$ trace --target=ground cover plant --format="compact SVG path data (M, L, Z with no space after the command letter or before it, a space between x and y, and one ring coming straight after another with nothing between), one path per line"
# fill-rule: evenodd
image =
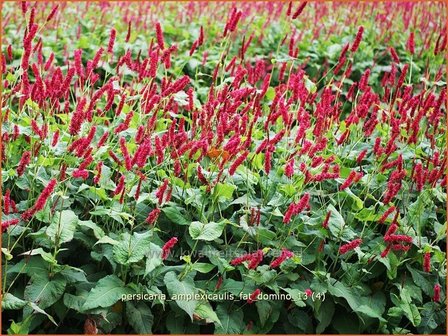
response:
M2 334L133 334L189 334L345 333L362 334L446 333L446 76L444 59L447 45L445 4L440 3L225 2L99 2L11 2L2 4L1 88L2 260Z

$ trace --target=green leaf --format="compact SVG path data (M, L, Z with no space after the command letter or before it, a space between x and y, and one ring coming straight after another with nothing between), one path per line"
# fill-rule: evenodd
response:
M81 269L70 266L65 265L61 272L59 273L64 276L68 283L75 283L80 282L82 283L87 282L86 273Z
M315 83L308 78L309 77L305 75L304 77L305 81L305 83L304 83L307 90L312 94L313 94L317 91L317 87Z
M162 253L162 248L155 244L151 243L150 242L150 247L147 256L145 272L145 276L152 272L155 268L161 265L163 261L161 257Z
M362 305L358 307L357 312L358 312L365 315L370 317L379 319L382 322L386 322L386 320L375 310L371 307L366 305Z
M265 326L268 322L271 323L275 323L278 319L280 314L280 310L274 308L276 307L268 301L263 300L261 301L256 301L255 303L260 321L262 326Z
M2 308L6 310L15 310L23 308L27 303L28 302L21 299L20 299L13 295L9 293L6 293L3 297L2 304Z
M275 95L275 89L273 87L269 87L266 92L266 95L265 95L268 100L271 101L274 99Z
M74 295L67 293L65 293L63 298L63 302L66 307L74 310L78 312L82 312L84 311L83 306L86 301L89 292L87 291L82 291L78 293L76 294L78 295Z
M344 219L337 209L333 205L329 205L326 210L331 212L328 225L332 235L338 238L342 238L343 240L348 241L354 238L355 236L354 232L346 224Z
M221 322L221 325L216 326L215 331L216 334L241 334L245 328L245 325L243 319L243 311L240 309L232 309L227 305L218 305L216 312L217 316Z
M342 192L345 193L346 193L352 198L353 202L352 209L356 211L362 210L364 206L364 202L356 195L349 189L351 188L347 188Z
M14 273L19 273L23 274L24 273L30 276L46 276L49 271L49 264L39 256L35 256L30 258L25 262L25 260L22 260L10 268L8 266L7 274Z
M90 46L90 40L88 36L86 35L82 35L78 40L78 42L77 47L83 49L88 49Z
M108 236L105 236L101 238L93 245L102 244L106 244L115 245L119 244L119 242Z
M400 292L400 299L401 297L400 305L406 317L410 320L413 325L414 326L418 326L421 322L421 316L416 305L412 303L412 300L410 294L406 288L402 288Z
M78 223L78 218L75 213L71 210L64 210L61 212L56 212L52 220L51 224L47 227L46 233L53 242L61 244L72 240Z
M24 293L24 299L28 301L36 303L40 308L45 309L53 305L63 294L66 286L66 280L62 275L58 274L50 279L47 274L46 276L41 275L31 278L31 283L26 286Z
M333 318L335 310L335 306L333 300L324 300L320 306L319 309L316 314L316 317L319 322L319 323L316 328L316 332L317 334L321 334L330 324Z
M397 274L397 270L400 262L396 255L393 253L389 253L386 258L380 258L378 259L381 263L385 265L387 269L387 275L390 280L392 280L396 278Z
M226 183L227 184L219 183L215 186L215 187L213 195L214 200L220 202L222 202L233 199L232 198L233 193L237 187L233 185Z
M11 254L7 248L1 248L2 253L5 255L6 260L8 260L8 261L12 259L13 259L13 255Z
M42 210L37 212L35 216L36 219L45 223L51 223L51 209L50 202L47 202Z
M306 305L306 304L303 300L304 298L303 291L299 290L300 289L283 288L284 292L285 291L292 297L293 301L297 307L305 307Z
M8 330L8 334L21 335L28 335L31 324L33 320L33 315L30 315L22 321L17 323L14 321L11 322L11 326Z
M432 302L427 302L429 303L424 304L421 313L422 317L422 321L418 328L419 334L428 334L432 333L432 331L438 327L439 323L441 324L445 322L446 314L443 310L439 310L436 303Z
M193 320L193 314L195 311L197 305L197 301L195 300L188 299L189 296L196 293L196 289L194 283L192 279L187 277L181 281L178 279L175 272L171 271L166 273L164 278L164 282L167 288L169 294L172 300L176 301L177 305L183 310L190 316L191 320Z
M83 309L86 310L101 307L105 308L111 306L121 299L123 295L129 294L133 292L129 288L125 287L125 285L117 276L113 275L109 275L99 280L96 285L89 293L85 303L84 302Z
M333 285L329 283L328 289L329 293L333 295L334 296L345 299L349 305L352 310L355 311L358 309L360 297L356 294L354 290L347 288L342 282L338 281Z
M206 224L196 221L192 222L189 228L189 233L192 238L196 240L213 241L220 237L226 224L226 221L222 221L218 223L212 222Z
M135 304L129 301L126 304L126 311L127 319L129 323L134 329L137 333L142 334L152 334L152 327L154 318L152 313L149 307L143 302L138 302Z
M163 213L173 222L176 224L181 225L188 225L192 222L191 221L183 215L177 207L164 207L166 208L162 208Z
M420 288L422 289L425 294L429 296L432 295L433 290L433 286L431 284L425 277L422 273L422 272L416 270L408 264L407 268L411 273L412 278L414 283Z
M409 205L406 215L407 222L412 225L416 231L417 236L421 236L424 231L426 225L432 221L437 221L437 219L434 202L432 200L431 190L428 189L421 192L415 202Z
M193 264L192 265L192 269L204 274L208 273L215 268L215 265L214 265L207 263L195 263Z
M229 270L233 270L235 268L234 267L230 265L228 260L220 256L222 253L218 250L210 245L206 245L201 251L201 254L206 256L212 264L217 266L220 273L222 273Z
M31 308L38 313L45 315L51 322L57 326L59 325L55 322L55 321L53 317L46 312L36 304L34 302L30 302L28 303Z
M312 333L312 323L311 319L308 314L307 314L302 310L296 308L291 311L293 312L288 313L288 321L293 325L298 328L305 333L308 334Z
M128 232L121 234L120 240L118 244L114 245L113 249L114 259L118 264L127 265L140 261L145 255L149 251L151 234L150 231L144 233L140 233L134 232L132 236Z
M47 252L45 252L42 248L38 248L30 251L25 252L19 255L22 256L29 256L40 255L45 262L55 265L57 264L57 262L53 255L51 253Z
M239 297L241 293L248 294L252 293L255 289L255 285L248 285L241 281L237 281L232 279L226 279L223 283L221 289L222 292L228 292L232 294L237 297Z
M199 316L200 318L204 319L206 323L216 323L216 324L221 326L221 323L217 315L211 306L210 303L206 302L203 302L199 303L195 310L195 314Z
M78 223L79 226L91 229L93 231L94 235L98 240L104 237L105 235L104 231L96 224L91 220L85 221L83 221L79 220Z

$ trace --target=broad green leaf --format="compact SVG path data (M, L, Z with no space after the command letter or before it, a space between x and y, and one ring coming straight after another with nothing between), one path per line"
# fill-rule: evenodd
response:
M217 316L221 322L221 325L216 326L215 333L218 334L241 334L245 327L243 319L244 315L242 309L232 309L227 305L221 305L223 304L217 306L216 312Z
M46 233L52 241L56 244L60 244L68 242L72 240L78 223L78 218L75 213L71 210L64 210L61 212L56 212L52 220L51 224L47 227Z
M352 209L356 211L362 210L364 206L364 202L356 195L349 189L351 188L347 188L343 191L346 193L350 196L353 201Z
M416 201L409 205L406 215L407 222L412 225L416 231L416 235L420 236L429 222L437 220L435 205L432 199L431 190L424 190L419 195Z
M171 299L175 301L179 307L183 310L190 316L191 320L193 320L193 313L194 313L198 303L196 300L188 299L192 294L194 295L197 291L195 287L194 283L192 279L187 277L181 281L177 278L176 273L172 271L165 274L164 281Z
M433 289L433 287L426 277L420 271L416 270L411 266L408 263L407 268L410 272L414 283L425 292L425 294L429 296L432 295Z
M349 288L345 286L342 282L338 281L334 284L333 285L330 280L328 287L328 289L329 293L334 296L345 299L349 305L352 310L355 311L358 309L360 297L356 294L352 288Z
M62 275L58 274L53 277L54 278L49 278L48 275L46 276L41 275L31 278L31 282L26 287L24 293L24 299L28 301L36 303L40 308L45 309L49 307L55 303L63 294L65 290L66 284L65 278Z
M108 244L115 245L119 244L119 242L108 236L104 236L98 240L95 244L95 245L100 244Z
M134 329L137 333L142 334L152 334L152 327L154 318L150 308L148 307L146 303L142 302L138 302L136 303L128 301L126 304L126 311L127 319L129 323Z
M220 273L222 273L229 270L233 270L235 268L234 267L230 265L228 260L220 256L222 252L221 252L215 248L210 245L206 245L201 251L201 254L205 255L209 260L212 264L217 266Z
M113 275L108 275L97 282L96 286L90 291L82 309L86 310L101 307L105 308L111 306L115 303L122 298L122 296L133 292L128 288L125 285L117 276Z
M73 283L82 282L80 283L88 282L86 277L86 273L81 269L69 266L63 266L63 268L60 273L64 276L68 283Z
M192 238L196 240L213 241L220 237L226 224L226 221L222 221L217 223L215 222L210 222L206 224L196 221L192 222L189 228L189 233Z
M14 321L11 322L11 326L8 330L8 334L19 335L28 335L29 333L30 326L34 316L32 315L31 315L27 317L22 321L17 323Z
M266 92L266 93L265 97L270 101L272 101L274 99L275 95L275 89L273 87L269 87Z
M302 291L298 289L287 288L283 288L284 292L285 291L292 297L293 301L297 307L305 307L306 305L307 304L303 301L304 299L303 291Z
M330 324L333 318L335 310L335 306L333 300L324 300L320 306L319 309L316 314L316 317L319 322L319 323L316 328L316 332L317 334L321 334Z
M46 312L36 304L34 302L30 302L28 303L31 308L38 313L45 315L54 325L58 326L58 325L55 321L53 317Z
M144 233L140 233L134 232L132 236L128 232L121 234L120 240L118 244L114 245L113 249L114 259L118 264L127 265L140 261L145 255L149 251L151 235L150 231Z
M31 256L40 255L45 262L55 265L57 264L57 262L53 255L51 253L47 252L45 252L42 248L38 248L30 251L25 252L19 255L22 256Z
M236 187L234 185L226 183L227 184L222 183L218 183L215 187L213 195L214 199L218 201L219 202L227 201L232 199L233 192L235 191Z
M331 212L328 224L330 231L334 237L342 239L346 241L353 239L355 235L351 228L346 224L344 219L337 209L333 205L329 205L326 210Z
M26 260L22 260L13 266L7 268L7 273L22 273L26 274L30 276L42 276L40 275L46 276L49 271L49 265L42 257L38 256L34 256Z
M83 312L83 306L86 301L89 292L87 291L82 291L76 295L68 294L70 293L65 293L63 298L63 302L66 307L74 310L78 312Z
M171 207L173 206L169 207L166 207L162 208L163 213L174 223L180 225L188 225L192 222L191 221L183 215L177 207Z
M379 319L382 322L386 322L386 320L375 310L371 307L366 305L362 305L358 307L357 312L358 312L365 315L370 317Z
M92 230L94 234L94 235L98 240L104 237L105 235L104 231L96 224L91 220L83 221L79 220L78 223L79 226L88 228Z
M298 308L294 308L289 314L288 312L288 321L293 325L298 328L303 332L308 334L312 332L312 322L310 316L303 311Z
M147 255L145 272L145 276L153 271L154 269L162 264L162 257L161 259L162 252L162 248L155 244L151 243L150 242L150 246L149 251Z
M206 302L202 302L200 303L199 303L195 310L195 314L199 316L200 318L204 319L206 323L216 323L217 325L221 325L221 323L218 317L213 309L210 304L210 303Z
M192 269L204 274L208 273L215 268L215 265L214 265L207 263L195 263L193 264L192 265Z
M269 322L273 322L275 323L278 319L280 315L280 310L276 309L274 305L270 302L265 300L260 300L262 301L256 301L255 303L260 321L262 326L264 326Z
M247 294L248 295L250 294L256 289L254 285L250 284L249 285L242 281L238 281L231 279L226 279L223 283L220 290L225 293L226 292L230 293L237 297L239 297L241 293Z
M23 308L27 303L28 302L18 298L10 293L5 293L2 299L2 308L6 310L15 310Z
M405 315L411 322L413 326L418 326L421 322L421 316L416 305L412 303L412 300L410 294L406 288L402 288L400 292L400 299L401 297L400 307L403 311Z

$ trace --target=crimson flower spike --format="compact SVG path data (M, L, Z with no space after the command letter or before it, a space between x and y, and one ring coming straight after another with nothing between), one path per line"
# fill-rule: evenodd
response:
M351 48L351 52L355 53L360 44L364 30L364 28L365 27L361 26L359 28L356 36L352 46Z
M107 52L109 53L113 53L113 49L115 41L116 35L116 31L113 27L110 32L110 36L108 46Z
M307 2L303 2L294 13L292 16L292 19L296 19L302 12L307 4Z
M165 49L163 34L161 26L159 22L157 22L155 26L156 30L156 37L158 45L161 50Z

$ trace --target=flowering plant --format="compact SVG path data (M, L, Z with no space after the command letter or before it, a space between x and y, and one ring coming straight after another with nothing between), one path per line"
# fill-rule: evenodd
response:
M215 333L222 334L307 333L446 333L446 90L444 56L447 45L443 4L395 3L334 4L317 2L189 3L112 2L70 3L23 2L3 4L1 145L2 179L2 334L51 333Z

